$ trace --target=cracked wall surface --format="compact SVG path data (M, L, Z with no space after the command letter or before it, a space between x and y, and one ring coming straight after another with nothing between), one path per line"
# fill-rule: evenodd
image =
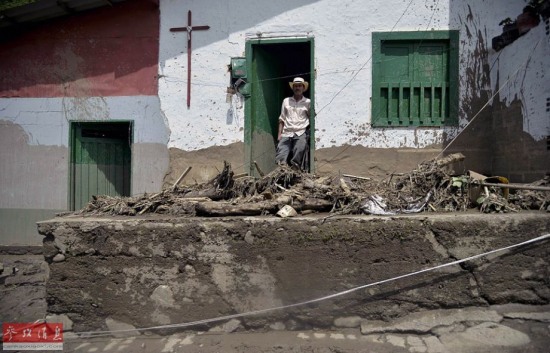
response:
M511 216L482 214L421 216L383 218L379 217L311 218L292 219L264 218L199 219L195 218L116 219L65 217L39 223L39 229L44 238L45 255L50 267L50 278L47 284L48 311L52 314L66 314L75 324L76 330L102 329L106 317L137 327L179 323L293 304L450 262L534 238L550 231L548 215L528 213ZM390 320L418 311L514 303L544 305L550 302L550 271L548 242L449 267L377 286L370 286L339 297L313 304L242 318L246 328L263 328L277 321L287 328L331 327L334 317L356 316L370 320Z

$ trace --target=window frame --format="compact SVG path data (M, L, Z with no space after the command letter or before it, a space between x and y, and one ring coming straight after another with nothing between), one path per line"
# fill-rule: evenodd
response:
M458 51L459 39L459 30L442 30L440 31L414 31L392 32L372 32L372 73L371 126L376 128L399 127L435 127L454 126L458 125L459 75L459 55ZM385 41L403 41L420 42L429 40L441 40L448 41L449 51L448 55L449 75L449 117L445 119L439 124L419 124L397 125L390 124L390 118L384 118L379 114L375 114L375 112L380 112L381 102L380 94L381 86L381 81L382 43Z

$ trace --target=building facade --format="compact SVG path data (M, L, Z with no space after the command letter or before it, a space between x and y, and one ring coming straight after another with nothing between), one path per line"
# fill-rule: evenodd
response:
M312 100L311 170L317 173L345 173L377 177L413 168L418 163L445 153L462 152L467 157L457 172L472 169L482 173L505 176L516 183L541 179L550 168L550 88L547 82L549 47L548 20L541 16L539 23L501 46L493 45L503 34L502 19L517 19L527 4L521 0L490 0L484 1L446 0L406 1L327 0L267 1L132 0L39 23L5 39L0 44L0 244L41 244L33 223L60 211L80 208L95 194L132 195L155 192L176 179L188 165L194 168L186 179L201 182L213 177L227 159L235 171L256 174L255 161L264 172L273 169L277 119L283 97L292 94L287 83L299 75L311 83L306 95Z

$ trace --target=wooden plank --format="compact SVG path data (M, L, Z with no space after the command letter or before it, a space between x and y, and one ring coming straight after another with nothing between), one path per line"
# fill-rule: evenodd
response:
M411 87L412 93L411 91L410 108L411 112L410 115L410 119L409 123L412 125L416 124L419 119L419 107L420 97L419 84L414 82L411 83ZM418 99L415 95L415 94L418 90Z
M347 174L342 174L342 176L356 179L365 180L371 180L371 178L358 176Z
M108 177L106 171L109 149L109 143L97 143L97 171L98 171L97 176L97 194L99 195L104 194L108 195L108 184L107 179Z
M550 187L538 186L533 185L513 184L505 184L489 183L481 181L482 182L479 182L480 185L485 186L497 187L505 189L517 189L526 190L545 191L550 192Z
M184 171L173 185L172 188L173 191L176 187L183 179L189 172L192 168L190 165L189 167L187 167L185 171Z
M399 85L399 91L398 106L398 110L397 119L400 125L404 124L403 123L403 118L404 114L403 109L403 85L401 82Z
M253 163L260 176L260 177L264 177L265 174L261 169L258 164L256 160L254 160Z
M108 175L109 185L108 195L116 195L116 164L115 166L116 158L115 154L116 152L116 145L112 145L110 146L108 166L109 171Z
M425 101L424 99L425 91L424 85L421 81L420 86L420 97L419 101L420 107L419 105L420 110L419 115L419 124L424 118L424 111Z

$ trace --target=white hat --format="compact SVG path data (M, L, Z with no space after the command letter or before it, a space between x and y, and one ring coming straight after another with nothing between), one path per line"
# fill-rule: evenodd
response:
M300 77L295 77L292 82L289 82L289 85L292 89L293 87L293 85L297 83L299 84L303 84L304 86L304 91L308 91L307 90L309 86L309 83L302 78Z

